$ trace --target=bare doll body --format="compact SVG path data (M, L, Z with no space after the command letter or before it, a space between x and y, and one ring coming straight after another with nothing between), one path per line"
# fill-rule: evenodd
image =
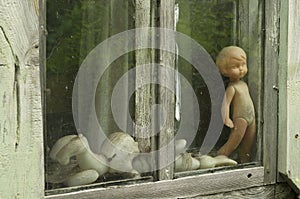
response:
M218 151L218 155L223 155L228 156L240 145L239 154L241 162L249 162L250 160L251 149L256 137L256 132L255 113L253 103L249 93L249 90L247 84L241 80L246 74L248 70L247 67L247 60L245 52L240 48L235 46L231 46L223 49L220 53L217 58L217 65L220 71L224 76L229 77L230 81L229 85L226 89L225 110L225 125L231 128L231 132L229 137L227 141ZM230 119L230 106L232 109L232 115Z

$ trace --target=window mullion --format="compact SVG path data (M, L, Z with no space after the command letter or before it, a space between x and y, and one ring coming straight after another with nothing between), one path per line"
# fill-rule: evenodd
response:
M166 114L164 117L165 121L161 126L163 126L160 132L159 137L159 153L158 164L160 169L158 176L160 180L172 179L174 175L174 164L168 164L170 163L174 163L175 156L174 151L174 145L173 138L174 140L175 124L174 120L175 110L175 99L174 94L167 88L163 86L168 83L175 83L174 74L170 74L170 70L166 70L167 72L163 73L159 73L159 82L163 85L159 85L158 96L159 104L163 107ZM160 1L158 7L159 5L159 27L162 28L174 29L174 7L175 3L174 0L170 0L166 1ZM163 71L165 67L170 67L174 70L175 62L175 55L165 51L161 50L159 52L159 64L162 68ZM169 48L167 49L175 48L174 42L166 42L168 35L160 34L160 49ZM163 120L161 117L159 121ZM164 148L165 150L161 150Z

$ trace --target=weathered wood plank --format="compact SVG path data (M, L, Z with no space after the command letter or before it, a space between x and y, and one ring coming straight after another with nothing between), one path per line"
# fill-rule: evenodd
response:
M194 197L191 199L242 199L257 198L261 199L280 198L284 199L287 198L295 198L295 194L288 185L284 184L280 185L273 185L257 187L252 188L248 189L240 190L229 192L218 194L207 196Z
M278 116L277 112L278 108L278 70L279 28L279 0L275 0L273 1L265 1L265 40L264 63L264 85L263 83L264 94L263 119L264 117L263 130L264 135L263 138L263 163L265 167L265 183L276 183L277 169L277 128Z
M143 128L151 126L151 119L149 118L151 111L151 104L155 103L154 99L151 95L151 85L149 84L140 88L136 88L135 99L135 120L137 128L135 128L136 132L135 132L138 139L139 147L142 152L149 152L151 148L151 142L150 138L153 133L149 131L152 128L146 128L148 129L143 131ZM135 51L136 63L136 74L138 74L136 77L136 84L141 85L145 82L150 82L152 77L151 78L152 71L151 67L139 67L142 65L149 64L153 61L151 59L152 55L150 50L142 49ZM151 5L150 0L136 0L135 4L136 6L136 16L135 27L140 28L151 27ZM151 36L151 32L144 31L142 36L141 34L136 35L136 42L137 46L145 44L150 41Z
M38 6L37 1L1 0L0 3L0 95L1 102L0 115L0 135L1 139L0 162L0 198L43 198L44 190L43 147L43 133L41 101L40 75L39 66L39 29Z
M156 118L153 118L154 114L153 106L157 103L156 96L156 85L150 84L150 82L156 82L156 75L157 71L149 64L155 63L156 55L156 49L138 49L135 52L136 77L135 108L135 121L136 125L135 132L139 146L140 151L144 153L157 150L157 146L155 134L156 122ZM135 0L135 28L145 28L157 25L156 24L156 3L149 0ZM141 46L150 46L149 42L153 42L152 39L155 33L148 31L143 31L142 34L137 34L135 42L137 49ZM156 177L157 163L155 155L153 155L150 161L151 163L150 167L156 179ZM138 85L143 85L142 87L138 87Z
M295 0L290 0L289 9L289 16L288 39L288 56L287 91L287 125L288 127L287 132L287 136L288 136L286 145L287 149L287 162L286 160L287 168L286 173L291 180L297 187L299 193L300 187L300 160L299 156L300 152L300 95L300 54L299 43L298 43L300 35L300 16L299 12L300 6L300 2Z
M280 40L279 59L278 82L279 96L278 113L278 135L280 138L278 141L278 171L285 173L287 164L286 165L287 158L286 153L287 155L287 145L286 147L287 139L287 119L286 121L287 113L287 98L286 100L287 92L287 73L288 45L287 41L288 37L288 7L289 7L287 3L282 3L280 9ZM278 178L282 181L283 179Z
M45 103L45 99L44 90L46 87L46 38L47 34L46 25L46 0L39 0L41 1L35 0L36 3L34 4L38 3L38 7L37 11L39 14L39 57L40 57L39 61L41 89L41 103L43 104ZM41 108L43 113L44 129L46 125L45 118L46 120L46 116L44 113L46 112L46 108L45 106Z
M159 103L164 107L166 115L165 119L165 123L158 124L163 127L159 135L159 149L166 147L166 150L160 150L159 155L159 159L158 163L160 168L159 175L160 180L172 179L174 174L174 165L172 164L175 160L174 148L174 143L171 142L174 138L175 128L175 100L174 93L164 86L170 83L174 85L173 88L175 88L175 78L174 73L168 72L167 68L169 67L175 69L175 55L165 51L160 50L159 55L159 64L166 73L159 73L159 81L161 84L159 87ZM170 0L166 1L159 1L159 28L166 28L174 30L174 12L175 0ZM160 35L160 49L175 49L175 43L169 42L169 36L161 32ZM170 165L168 166L161 166L163 165Z
M282 26L280 34L281 35L280 42L280 61L279 82L280 80L279 89L279 98L280 102L279 109L279 115L280 119L279 126L279 135L281 139L279 141L279 158L278 165L279 171L285 175L297 186L299 192L300 186L300 159L298 158L300 153L300 99L300 57L299 42L298 42L300 35L299 31L300 23L300 15L298 11L300 8L300 2L295 0L291 0L283 3L281 3L281 19L280 21Z
M91 198L126 198L130 199L139 198L179 198L196 197L219 193L223 193L239 189L244 189L256 186L263 186L263 176L264 174L263 167L259 167L255 168L234 170L226 172L214 173L182 178L173 180L169 180L154 182L132 185L118 186L106 188L100 188L92 190L85 190L66 194L58 195L46 196L46 199L75 198L80 198L84 199Z

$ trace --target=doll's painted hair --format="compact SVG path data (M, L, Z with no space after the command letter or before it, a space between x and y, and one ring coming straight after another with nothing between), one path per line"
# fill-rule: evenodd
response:
M228 62L228 60L231 56L232 51L235 50L241 51L245 56L245 60L246 59L246 55L245 51L241 48L237 46L226 46L228 47L224 47L219 53L216 58L216 64L220 72L223 73L225 68L223 67L226 67Z

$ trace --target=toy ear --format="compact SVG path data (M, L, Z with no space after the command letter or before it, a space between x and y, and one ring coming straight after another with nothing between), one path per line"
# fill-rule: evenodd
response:
M178 139L180 140L176 140L175 143L175 147L176 155L180 154L181 153L185 152L186 148L185 150L186 143L187 143L185 139Z

